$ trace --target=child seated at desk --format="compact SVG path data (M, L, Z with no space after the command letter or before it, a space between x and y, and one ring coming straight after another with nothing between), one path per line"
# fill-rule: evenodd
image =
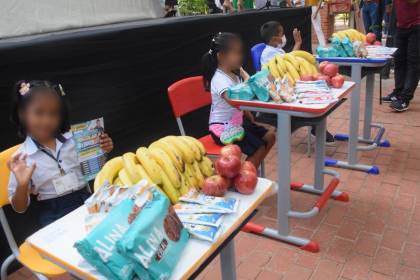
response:
M278 54L281 55L287 53L282 49L286 46L287 40L285 35L283 26L277 21L270 21L265 23L261 26L260 33L262 39L266 45L266 46L261 55L260 61L262 65L267 63ZM302 40L300 31L296 27L293 31L293 35L294 43L293 50L300 50L302 44ZM326 143L330 144L334 143L334 137L328 130L326 133ZM315 129L316 128L312 127L311 132L312 135L315 135ZM294 121L292 124L292 129L296 124ZM267 116L263 116L262 121ZM273 124L271 120L269 124Z

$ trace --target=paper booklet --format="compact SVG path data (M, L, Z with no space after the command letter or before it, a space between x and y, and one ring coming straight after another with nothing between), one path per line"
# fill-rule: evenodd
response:
M73 139L76 141L76 146L79 162L81 166L83 176L85 181L89 181L95 178L96 174L101 170L106 161L106 155L104 151L100 148L99 137L104 131L104 122L103 117L96 119L77 124L71 126L71 131L73 135Z

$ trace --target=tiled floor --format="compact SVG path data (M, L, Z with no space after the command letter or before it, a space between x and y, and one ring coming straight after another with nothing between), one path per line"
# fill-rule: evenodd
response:
M303 251L295 247L243 232L235 239L237 270L238 279L327 280L331 279L384 280L420 280L420 89L418 89L416 99L412 102L410 110L401 114L392 113L387 105L378 105L378 83L376 82L374 120L385 124L387 130L385 136L392 142L392 147L359 153L361 162L378 165L382 172L378 175L368 175L361 172L338 169L341 177L339 188L350 194L350 202L346 203L331 200L318 216L307 220L291 219L292 233L318 241L322 251L316 254ZM312 182L313 159L305 157L306 128L293 134L292 177L294 181ZM329 117L328 128L334 133L348 133L349 101ZM269 197L262 205L254 221L265 225L275 227L276 203L275 197ZM292 208L296 210L310 209L317 197L306 194L291 192ZM210 280L220 279L220 262L218 258L199 275L199 279ZM327 155L338 159L345 159L347 150L347 143L337 143L336 147L327 147ZM273 149L266 160L269 178L276 180L276 154ZM27 279L31 276L25 269L11 275L10 279ZM384 80L383 89L393 88L393 80Z

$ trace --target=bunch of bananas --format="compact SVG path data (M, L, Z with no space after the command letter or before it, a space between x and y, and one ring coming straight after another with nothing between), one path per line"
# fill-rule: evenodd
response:
M282 78L286 75L290 83L293 86L297 80L300 80L300 77L306 75L314 75L318 74L315 57L311 54L305 51L298 50L282 55L277 55L266 64L262 65L262 69L268 69L271 74L276 78Z
M172 203L176 203L180 196L184 195L192 188L199 189L205 178L214 175L214 169L213 162L207 157L205 148L201 142L194 138L189 136L166 136L154 142L147 147L139 147L135 153L130 152L118 157L109 160L95 178L94 187L95 191L106 181L116 185L130 186L145 178L150 184L157 185L168 197Z
M339 31L337 32L332 34L332 37L336 37L340 39L341 40L345 38L346 37L352 42L359 41L363 43L367 42L366 41L366 35L354 29L348 29L346 30Z

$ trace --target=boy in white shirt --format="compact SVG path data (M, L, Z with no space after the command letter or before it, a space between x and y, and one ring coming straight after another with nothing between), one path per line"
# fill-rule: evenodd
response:
M266 46L262 53L260 60L262 65L269 62L275 55L280 54L285 54L284 48L287 42L287 40L285 36L283 26L279 22L275 21L270 21L263 24L260 31L261 36ZM299 30L295 28L293 31L294 43L293 50L300 50L302 42L301 34Z

